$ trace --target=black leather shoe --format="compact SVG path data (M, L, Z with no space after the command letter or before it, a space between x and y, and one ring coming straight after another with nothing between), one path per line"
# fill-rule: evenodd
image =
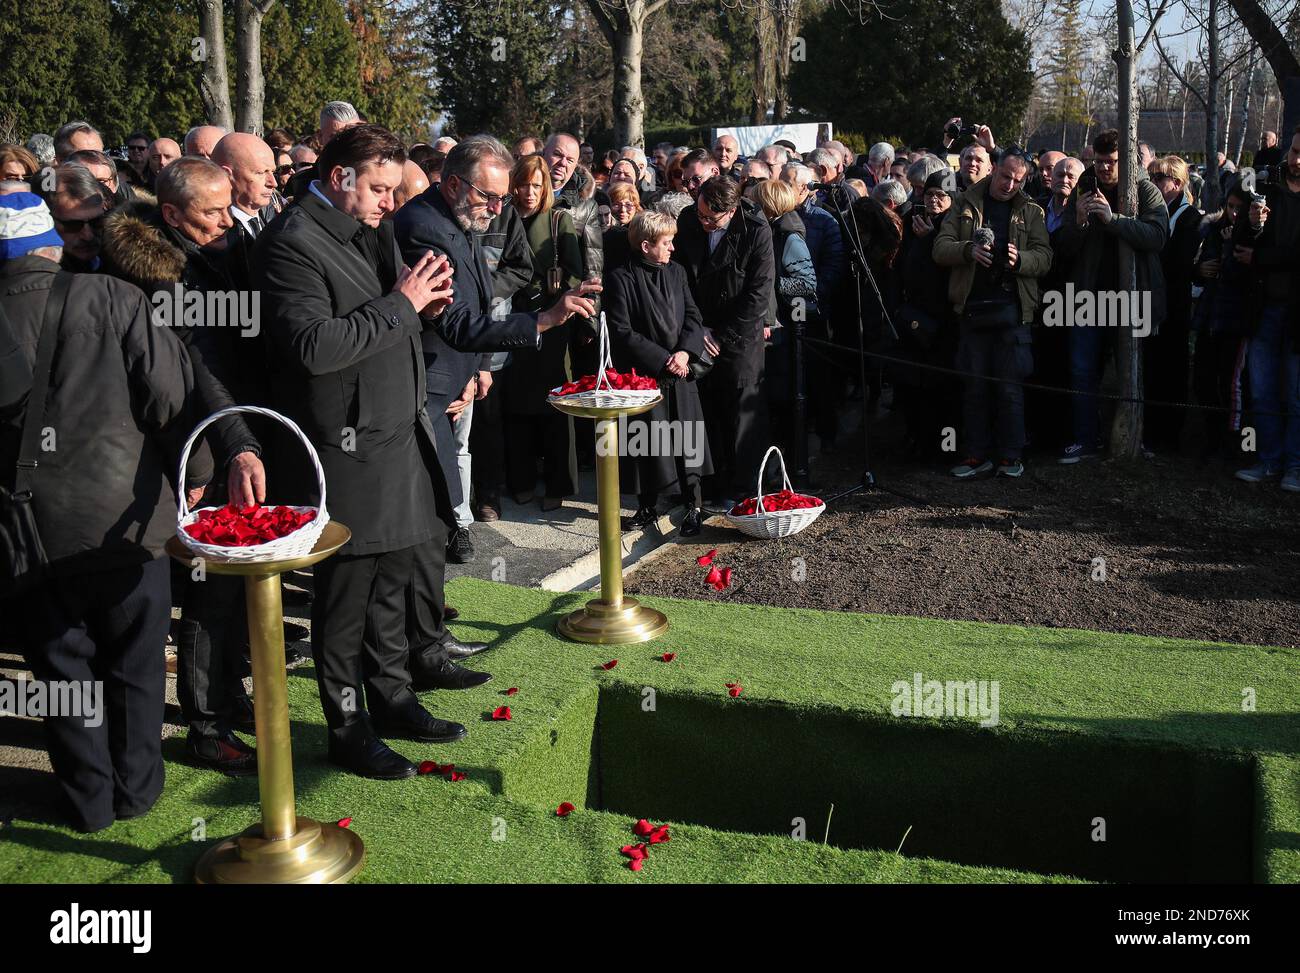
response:
M344 745L331 739L329 745L329 758L331 762L356 775L372 779L391 780L403 779L415 776L418 772L416 765L394 751L375 735L367 734L354 744Z
M702 530L701 515L699 508L690 508L687 512L680 526L680 535L684 537L696 536L700 534Z
M444 605L443 617L445 621L452 621L460 617L459 611L450 605Z
M644 528L656 522L658 516L654 507L638 506L638 508L633 516L628 518L624 518L623 522L625 529L639 529Z
M472 538L469 529L463 527L457 529L448 543L446 556L448 561L464 565L473 559L475 552Z
M402 714L394 714L382 720L374 718L375 733L384 737L394 737L425 742L440 743L448 743L458 741L467 735L467 729L460 724L435 718L421 707L416 706Z
M257 771L256 751L241 740L230 731L222 736L214 738L202 738L191 736L187 741L187 749L192 758L200 765L220 772L231 777L241 777L255 775Z
M461 642L448 632L441 644L451 659L464 659L488 650L493 646L489 643L477 642Z
M493 677L490 673L477 671L465 668L447 659L436 666L429 668L416 665L412 667L412 686L417 691L425 691L435 689L444 689L457 690L471 688L489 682Z

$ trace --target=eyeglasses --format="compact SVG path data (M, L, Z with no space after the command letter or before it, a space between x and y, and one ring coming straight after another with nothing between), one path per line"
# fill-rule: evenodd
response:
M709 178L701 174L696 174L687 178L683 178L683 184L688 187L693 188L700 186Z
M276 176L283 176L290 175L296 172L297 168L292 164L280 165L274 170Z
M485 202L490 206L498 205L503 207L509 205L511 197L507 194L499 195L488 193L484 191L467 180L462 178L461 180L472 189L484 198Z
M89 225L96 234L100 231L107 214L102 214L88 220L71 219L66 220L53 216L53 221L59 228L61 233L72 235L80 233Z
M127 147L128 151L137 152L143 152L147 151L148 147L147 145L128 145Z

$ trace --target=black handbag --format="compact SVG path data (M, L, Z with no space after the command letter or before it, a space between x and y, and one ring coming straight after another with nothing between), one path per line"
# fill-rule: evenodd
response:
M713 356L708 352L707 348L703 348L698 356L688 353L688 372L687 381L697 381L707 375L712 369L715 363Z
M46 304L33 373L33 380L22 427L18 457L12 488L0 483L0 598L13 596L31 588L42 579L48 563L48 557L40 537L33 508L32 472L39 467L39 443L60 324L72 275L59 271L55 276Z

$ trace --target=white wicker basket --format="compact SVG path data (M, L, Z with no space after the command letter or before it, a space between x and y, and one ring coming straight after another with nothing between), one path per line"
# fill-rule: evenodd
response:
M178 520L176 535L183 544L196 554L226 561L251 563L303 556L312 550L329 520L326 505L326 485L324 473L316 450L296 423L273 410L255 406L233 406L214 413L201 422L191 434L184 447L178 474ZM297 512L315 512L315 518L285 536L263 544L244 546L225 546L201 542L186 532L184 528L198 521L200 510L188 511L185 486L185 470L192 447L204 430L215 421L234 413L254 413L278 420L296 434L306 448L314 467L319 487L320 507L285 505ZM202 509L217 510L221 508L211 507Z
M778 446L770 446L759 469L756 513L751 515L737 515L728 510L726 520L747 535L758 538L774 539L790 536L804 529L819 517L827 509L824 502L814 507L777 511L764 511L762 505L764 495L762 488L764 471L770 456L775 452L781 464L784 488L792 489L782 454Z
M596 386L594 390L562 396L558 394L562 386L551 390L550 398L556 401L585 407L606 409L631 408L652 402L662 394L658 388L651 390L617 390L610 386L606 370L612 367L609 338L605 316L602 311L599 321L599 357L596 375Z

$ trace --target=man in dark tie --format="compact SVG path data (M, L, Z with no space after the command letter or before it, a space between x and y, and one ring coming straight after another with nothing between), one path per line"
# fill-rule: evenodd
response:
M232 189L231 215L246 243L250 245L263 229L278 213L276 202L275 156L270 146L260 138L251 134L239 132L225 135L213 150L212 161L221 166L230 176Z
M448 406L473 396L478 371L487 368L485 352L540 345L540 334L577 313L586 318L594 314L594 305L585 295L599 293L599 285L589 281L566 293L553 308L540 314L492 312L493 282L486 255L477 240L501 211L508 194L513 157L501 142L484 134L460 141L446 157L440 182L406 204L392 221L404 260L411 266L431 254L446 257L454 270L452 302L421 336L427 383L427 411L434 424L441 469L454 501L461 493ZM446 635L432 606L440 605L444 564L440 561L427 572L416 572L411 592L412 671L421 685L461 688L467 671L451 664L487 647L477 643L460 643Z

